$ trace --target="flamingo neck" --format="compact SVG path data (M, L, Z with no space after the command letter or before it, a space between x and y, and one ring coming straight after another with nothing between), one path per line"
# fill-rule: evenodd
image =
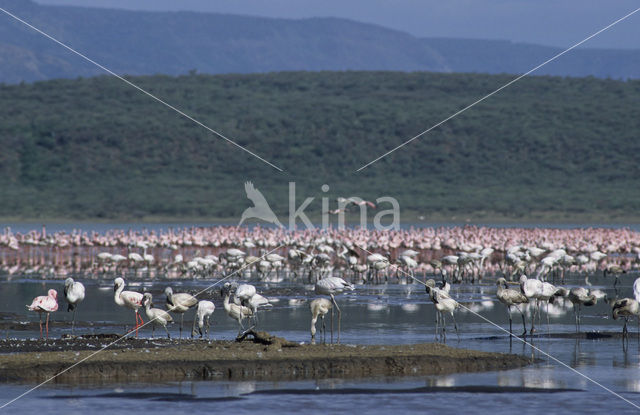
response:
M124 302L121 296L122 290L123 292L124 285L120 285L115 292L114 297L114 301L115 301L117 305L124 306Z

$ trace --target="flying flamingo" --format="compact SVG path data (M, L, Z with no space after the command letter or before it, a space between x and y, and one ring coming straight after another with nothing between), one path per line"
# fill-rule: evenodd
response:
M77 304L82 301L85 297L85 289L84 285L80 282L76 282L71 278L67 278L65 282L64 294L68 304L67 312L73 311L72 326L72 335L74 331L74 329L76 312Z
M353 291L355 287L341 278L337 277L327 277L318 281L315 285L315 293L321 295L326 295L330 297L338 313L338 333L337 342L340 342L341 312L341 311L335 300L335 295L343 292L345 289ZM332 314L331 324L332 328L331 339L333 343L333 307L331 310Z
M48 328L49 316L51 312L55 312L58 308L57 297L57 291L53 289L50 289L47 296L39 296L33 299L31 305L27 305L27 307L30 311L34 311L39 313L40 317L40 337L42 340L42 314L43 312L47 313L46 324L46 338L48 341Z
M125 282L120 276L114 280L114 300L117 305L132 309L135 313L136 323L135 327L136 335L136 339L138 336L138 328L142 326L144 322L138 311L141 306L142 308L143 294L132 291L123 291L125 284Z

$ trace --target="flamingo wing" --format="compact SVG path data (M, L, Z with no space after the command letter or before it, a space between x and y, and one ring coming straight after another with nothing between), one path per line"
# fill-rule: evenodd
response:
M140 307L142 306L143 295L141 293L130 291L124 291L121 293L121 297L127 304L132 305L134 305Z

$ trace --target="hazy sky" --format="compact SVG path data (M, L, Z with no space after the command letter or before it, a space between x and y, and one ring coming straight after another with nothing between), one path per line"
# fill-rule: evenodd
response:
M420 37L450 37L510 40L563 47L573 44L639 7L640 0L133 0L35 0L43 4L60 4L150 10L186 10L241 14L272 17L297 18L323 16L342 17L364 22L373 23L407 32ZM630 18L588 42L584 47L627 48L640 49L640 11Z

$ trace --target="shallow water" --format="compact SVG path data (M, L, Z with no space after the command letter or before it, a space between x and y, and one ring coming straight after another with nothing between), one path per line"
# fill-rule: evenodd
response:
M419 410L480 413L511 413L516 406L521 413L538 413L542 410L563 411L624 411L636 409L628 403L517 340L510 342L506 334L469 311L460 310L456 316L460 332L460 342L449 324L447 342L450 346L490 351L519 353L540 358L540 363L525 368L499 372L406 378L349 380L336 379L295 382L246 382L210 381L102 386L45 385L6 408L17 411L46 411L50 413L85 413L89 410L104 410L112 413L166 411L199 413L225 411L237 413L344 412L355 408L374 414L396 410L404 413ZM338 302L342 310L342 342L358 344L399 344L434 341L435 313L421 286L392 284L387 286L358 286L355 292L339 296ZM640 404L640 351L635 322L629 325L633 332L627 351L623 350L620 338L592 340L541 336L532 340L535 346L636 404ZM312 286L299 283L256 284L259 291L275 301L273 309L260 312L260 328L295 341L308 342L310 318L307 301L314 297ZM121 333L134 322L133 312L116 306L113 301L112 280L86 281L87 298L78 309L78 331L84 333ZM34 296L44 294L48 288L56 288L62 296L63 281L59 280L31 280L24 277L0 283L2 298L2 337L38 337L37 326L30 325L28 329L7 329L7 322L38 322L37 314L26 312L25 306ZM212 334L214 339L233 339L238 325L224 314L217 286L209 287L214 281L165 281L157 279L151 282L129 281L131 289L153 292L156 306L163 307L165 299L162 291L170 282L176 291L186 290L194 292L206 289L201 298L212 298L217 307L212 320ZM468 308L509 330L505 308L495 300L495 287L491 278L485 284L454 286L452 294ZM584 311L582 331L621 332L623 322L611 320L609 307L604 301ZM571 333L575 332L572 308L556 306L551 307L550 333ZM60 301L60 310L52 315L51 336L56 337L68 332L71 313L67 313L64 301ZM29 389L29 385L0 385L0 401L7 402ZM610 297L615 295L610 279L605 280L601 275L590 277L594 287L605 290ZM544 388L548 392L558 389L578 389L554 393L508 391L504 387L525 387ZM633 277L623 278L618 296L631 296ZM422 387L452 388L469 385L486 387L451 391L447 389L429 390ZM514 333L522 330L520 314L513 313ZM185 335L191 331L191 313L185 316ZM547 333L546 318L543 312L539 333ZM172 336L178 336L179 325L175 323L171 329ZM583 283L583 277L570 279L573 284ZM150 328L145 327L140 335L150 336ZM318 390L324 393L304 393Z

